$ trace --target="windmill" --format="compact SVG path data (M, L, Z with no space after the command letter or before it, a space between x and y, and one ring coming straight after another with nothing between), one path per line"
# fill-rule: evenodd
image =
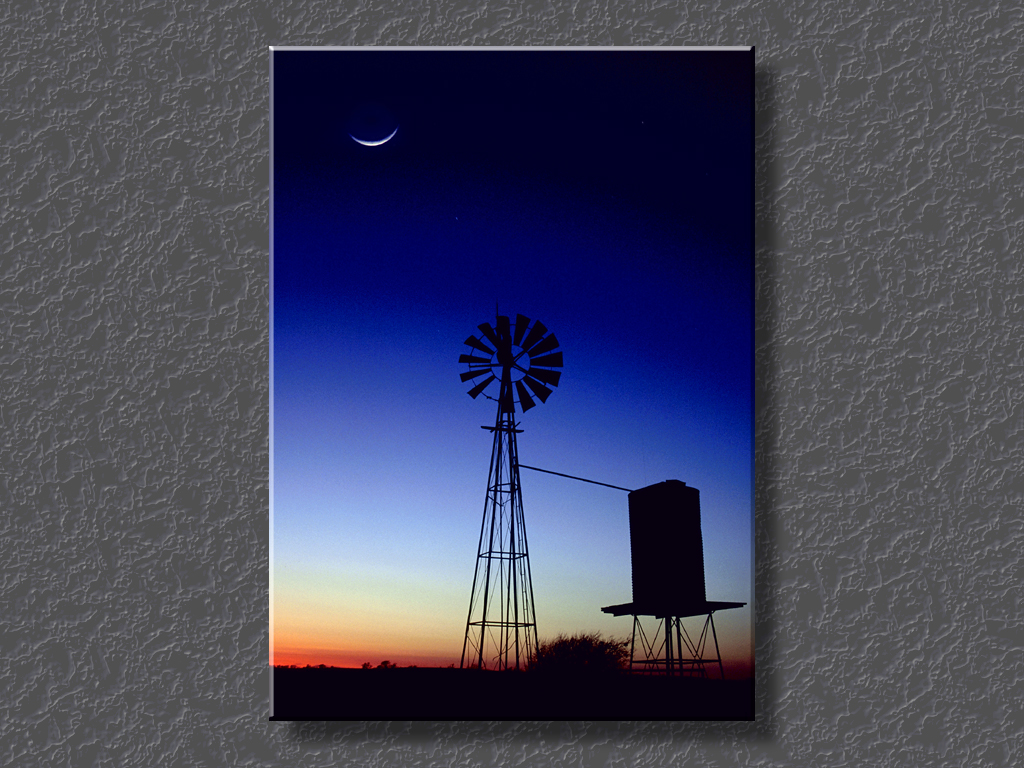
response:
M535 398L545 403L560 379L563 362L558 340L542 323L517 314L514 327L508 316L497 315L495 326L485 323L478 326L481 335L468 337L464 343L470 350L458 359L468 367L460 379L472 385L468 392L471 398L483 397L498 403L494 427L483 426L494 435L487 489L461 663L461 667L504 670L524 668L537 649L538 641L532 583L521 493L516 435L522 431L515 422L516 409L524 413L537 405Z

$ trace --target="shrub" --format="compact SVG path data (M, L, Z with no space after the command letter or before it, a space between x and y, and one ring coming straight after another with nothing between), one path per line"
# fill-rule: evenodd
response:
M538 671L555 673L588 674L606 674L622 672L629 667L629 640L604 639L600 632L576 634L570 637L560 633L554 640L541 642L530 668Z

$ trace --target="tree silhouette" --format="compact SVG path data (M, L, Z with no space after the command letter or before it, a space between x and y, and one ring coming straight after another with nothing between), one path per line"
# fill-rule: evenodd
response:
M628 668L629 656L629 640L604 639L600 632L579 633L570 637L563 634L558 635L554 640L541 642L530 669L542 672L566 674L611 674L623 672Z

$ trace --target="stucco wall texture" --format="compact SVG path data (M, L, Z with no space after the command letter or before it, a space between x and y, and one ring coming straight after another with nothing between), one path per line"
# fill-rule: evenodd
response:
M1 5L0 133L0 764L25 766L666 766L1006 766L1023 763L1024 637L1021 624L1024 392L1022 385L1024 122L1021 106L1024 15L1018 3L729 2L716 6L662 2L489 3L359 2L48 3L11 0ZM757 48L756 621L758 720L750 723L268 723L269 45L548 45L754 44Z

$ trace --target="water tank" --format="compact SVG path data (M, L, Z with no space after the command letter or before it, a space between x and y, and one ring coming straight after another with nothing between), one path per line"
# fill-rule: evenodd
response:
M639 613L649 613L653 615L678 613L681 607L706 602L699 491L678 480L670 480L633 491L628 495L631 550L633 602Z

